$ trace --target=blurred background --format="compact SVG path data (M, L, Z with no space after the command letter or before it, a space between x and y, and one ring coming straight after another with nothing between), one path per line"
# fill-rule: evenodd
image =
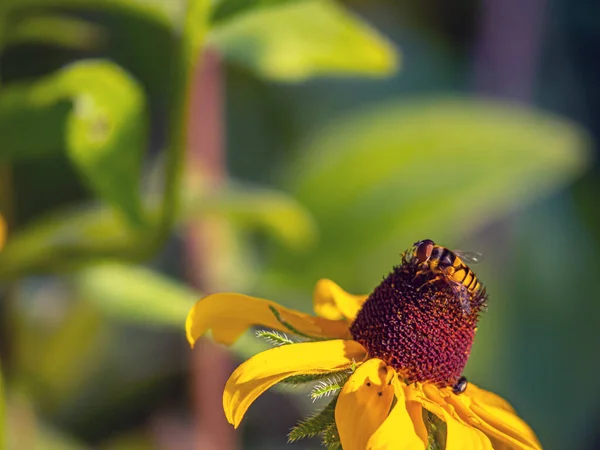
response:
M206 341L191 352L183 334L187 310L203 294L220 290L239 291L310 312L312 287L319 278L329 277L351 292L368 293L399 260L400 253L418 239L430 238L448 247L484 252L484 260L475 270L488 289L489 300L465 375L473 382L508 399L549 449L600 449L600 297L598 290L600 227L598 148L600 103L600 4L591 0L428 0L417 2L390 0L0 0L0 212L8 226L6 245L0 255L0 350L3 384L0 434L9 450L86 449L283 449L289 429L314 406L303 390L273 389L255 403L237 432L225 423L221 407L222 385L237 363L262 348L250 332L231 350ZM290 444L289 448L320 448L317 440Z

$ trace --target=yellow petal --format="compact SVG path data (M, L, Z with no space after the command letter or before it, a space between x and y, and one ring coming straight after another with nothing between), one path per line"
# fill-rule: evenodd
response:
M490 441L487 436L477 429L465 423L454 415L452 409L448 407L444 399L440 394L438 388L432 385L424 384L426 385L416 387L408 386L413 389L410 395L410 399L421 402L424 408L434 414L441 420L446 423L447 428L446 445L446 450L492 450L492 446Z
M254 356L239 366L233 373L226 384L223 396L223 407L228 421L237 428L250 405L265 391L275 384L292 375L314 373L324 373L351 367L354 361L361 362L366 358L366 350L356 341L330 340L331 341L313 342L285 345L262 352Z
M218 293L206 297L197 302L189 312L186 322L186 330L187 338L191 346L206 332L211 328L213 332L213 338L218 342L230 345L245 331L251 326L258 325L285 332L291 332L275 316L269 308L273 307L278 311L284 321L302 333L314 337L339 338L350 338L347 321L337 321L316 317L286 308L268 300L232 293Z
M515 412L514 408L504 399L498 395L494 393L485 390L478 387L472 383L469 383L465 392L465 394L478 404L482 405L486 405L493 406L504 409L510 412Z
M427 431L423 422L422 413L422 407L419 403L413 402L406 402L405 389L406 385L402 383L395 377L392 383L397 401L392 410L382 424L370 438L367 445L367 449L374 450L394 449L395 450L423 450L428 446Z
M457 414L466 422L478 428L492 438L515 449L541 449L541 445L530 427L512 411L506 408L506 402L498 403L496 395L483 396L478 391L472 399L467 392L475 393L478 389L471 389L460 395L451 394L451 390L443 391L446 402L454 408Z
M370 359L361 365L351 376L342 389L335 408L335 419L343 450L364 450L370 438L382 424L388 415L394 396L394 387L389 384L395 372L380 359Z
M1 214L0 217L0 249L1 251L3 247L6 239L7 230L7 226L5 221Z
M322 279L317 282L313 297L313 306L316 314L327 319L336 320L344 318L348 320L353 321L368 296L364 295L359 296L350 294L345 291L332 281L328 279Z

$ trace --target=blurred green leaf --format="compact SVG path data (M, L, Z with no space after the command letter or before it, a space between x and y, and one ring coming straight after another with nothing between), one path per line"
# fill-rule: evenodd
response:
M178 283L150 270L141 267L119 263L107 262L83 269L77 276L76 280L83 296L98 306L107 316L129 322L134 322L154 326L174 326L183 328L188 312L200 295Z
M207 30L211 4L211 0L189 0L186 5L185 14L181 30L177 35L180 41L174 56L174 62L172 70L172 92L170 98L170 115L168 129L168 147L165 164L165 188L163 192L160 217L157 234L159 241L165 241L176 220L176 216L180 214L181 190L187 144L187 130L189 119L189 110L192 84L192 80L199 62L200 53Z
M89 448L81 442L53 427L44 424L36 414L34 400L27 397L22 394L11 391L9 406L9 427L6 435L2 435L2 441L8 449L23 450L84 450Z
M3 87L0 97L0 163L20 158L32 158L62 151L65 147L64 129L71 107L68 101L54 98L50 99L43 93L44 89L39 86L21 85L13 85L9 87Z
M292 263L287 257L273 260L274 274L295 273L306 287L320 277L331 277L353 289L366 290L397 262L402 251L418 239L431 238L448 246L455 246L461 237L570 181L584 170L589 160L587 134L570 122L532 109L489 101L440 99L396 103L355 114L326 128L300 152L300 161L293 165L292 192L314 214L322 239L314 251Z
M103 30L98 26L84 20L64 15L48 15L27 16L13 23L8 23L4 38L4 45L8 46L17 44L36 43L55 45L75 49L90 49L98 46L104 37Z
M146 259L149 247L146 235L133 232L113 210L102 206L88 206L58 211L54 214L40 219L25 229L15 231L0 255L0 280L13 280L30 273L59 273L80 268L106 258L122 258L132 260ZM184 189L182 215L173 217L176 223L187 220L208 217L216 215L223 218L237 230L244 231L259 229L263 230L294 250L308 249L316 241L316 234L314 221L306 209L290 196L278 191L232 183L231 187L224 187L220 192L202 196ZM149 198L147 210L149 219L156 220L159 212L155 198Z
M113 64L99 61L76 63L58 74L56 81L62 90L74 99L74 109L67 124L68 153L86 180L99 195L121 211L130 223L139 226L143 222L139 187L142 153L146 145L147 120L144 97L140 87L123 71Z
M37 311L33 312L21 306L17 314L11 317L15 325L13 333L18 342L15 365L16 377L21 377L31 381L38 406L46 413L59 411L67 406L68 400L81 391L87 381L98 369L99 356L108 348L108 338L110 330L95 306L77 299L65 299L60 297L69 295L67 291L50 287L44 297L45 304L37 303Z
M108 442L104 443L100 448L102 450L157 450L157 446L152 438L152 434L147 431L138 431L134 431L125 433L113 438L109 438Z
M100 258L111 257L134 258L144 236L133 235L120 216L116 215L112 209L100 207L88 207L62 211L40 220L27 228L13 233L4 251L0 253L0 280L11 280L27 274L38 273L58 273L97 261Z
M236 17L241 14L260 8L264 8L274 6L278 6L284 3L302 1L304 0L222 0L217 2L211 16L211 24L218 24Z
M211 30L208 41L227 57L249 67L265 77L283 81L297 81L319 75L344 75L387 76L396 70L398 57L392 44L362 21L331 0L305 0L296 2L283 2L277 6L256 9L236 17Z
M185 3L184 1L171 0L167 1L163 0L3 0L0 4L0 13L17 11L21 13L26 10L30 9L32 10L42 8L70 8L100 10L105 10L138 15L150 20L169 27L175 27L183 14Z
M131 224L138 226L143 223L139 186L142 151L145 147L147 121L144 98L140 88L124 71L111 63L99 61L88 61L73 64L51 76L30 85L15 85L4 88L0 103L0 141L1 145L0 160L39 155L45 151L55 151L60 142L63 132L67 152L86 183L95 190L97 194L119 210ZM67 110L65 101L71 102L72 107Z
M280 191L231 182L224 188L206 195L188 195L184 213L186 219L204 217L214 214L226 218L235 225L245 230L259 229L278 239L281 243L295 250L306 249L315 243L317 230L313 219L307 209L292 197Z
M32 450L86 450L90 447L70 436L68 436L56 429L41 425L38 428L37 438L35 446Z

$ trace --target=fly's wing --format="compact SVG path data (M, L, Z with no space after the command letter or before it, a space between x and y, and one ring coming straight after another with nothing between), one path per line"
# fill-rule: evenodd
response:
M471 252L467 251L455 250L454 253L463 261L468 264L475 264L481 262L483 258L483 254L478 252Z
M471 312L471 294L467 288L467 287L462 284L446 278L448 286L452 291L455 298L460 304L465 315L469 315Z
M455 282L450 282L450 286L453 291L455 297L459 301L464 313L468 316L471 312L471 307L470 303L471 299L471 295L467 288L463 285Z
M463 311L468 316L471 312L471 307L470 303L471 299L471 296L467 289L461 289L460 292L459 296L461 304Z

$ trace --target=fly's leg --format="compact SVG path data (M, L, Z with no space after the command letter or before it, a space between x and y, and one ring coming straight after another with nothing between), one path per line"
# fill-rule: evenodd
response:
M438 275L422 284L418 289L417 287L417 292L427 285L446 278L438 274Z

